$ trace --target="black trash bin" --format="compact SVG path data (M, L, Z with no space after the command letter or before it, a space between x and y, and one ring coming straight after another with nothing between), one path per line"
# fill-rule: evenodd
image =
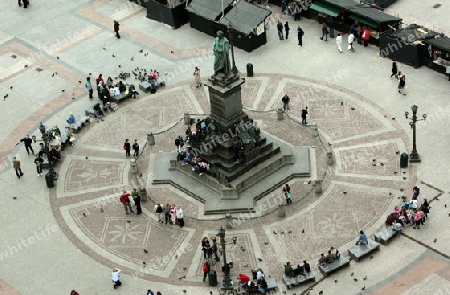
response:
M52 173L49 172L45 174L45 178L46 182L48 188L53 188L54 186L54 178Z
M146 202L147 200L147 193L146 188L140 187L139 186L139 191L140 199L141 201Z
M218 284L216 271L214 270L210 270L208 274L209 285L212 286L217 286Z
M406 168L408 167L408 163L409 157L407 153L402 153L400 156L400 168Z
M248 63L246 67L247 69L247 77L253 77L253 65L250 63Z

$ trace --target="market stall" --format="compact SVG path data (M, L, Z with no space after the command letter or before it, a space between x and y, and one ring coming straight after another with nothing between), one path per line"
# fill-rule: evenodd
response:
M188 14L186 7L186 0L182 1L178 0L145 0L145 5L147 9L147 18L158 21L162 23L167 24L174 28L178 28L189 21Z
M441 73L444 73L449 76L449 82L450 80L450 38L446 37L440 37L438 38L428 39L423 42L428 45L427 48L425 61L425 65L432 69Z
M410 65L416 68L423 66L427 50L424 41L428 39L433 38L439 34L435 32L418 25L413 24L404 28L396 30L390 30L380 35L380 56L389 58L398 62Z
M191 27L196 29L209 35L215 37L217 31L222 30L227 38L238 48L250 52L259 47L267 42L265 27L265 19L271 14L270 10L241 0L236 6L232 6L233 0L224 0L224 7L221 0L194 0L188 5L187 9L189 12L189 19ZM222 17L222 12L225 15Z
M241 1L228 12L219 22L221 24L228 28L228 37L236 47L240 48L248 52L250 52L266 43L267 39L265 27L265 19L271 14L270 10L242 1Z
M392 28L398 28L401 21L401 19L385 13L367 4L361 4L357 3L352 0L320 0L314 2L311 7L310 17L316 18L321 22L325 19L333 19L335 23L335 30L347 33L351 24L357 24L357 28L367 27L370 31L371 37L370 43L377 45L379 44L379 33Z
M222 3L222 0L193 0L186 8L188 12L190 26L195 29L211 36L215 36L218 30L224 30L224 25L218 23L221 17L229 11L232 7L233 0L224 0Z

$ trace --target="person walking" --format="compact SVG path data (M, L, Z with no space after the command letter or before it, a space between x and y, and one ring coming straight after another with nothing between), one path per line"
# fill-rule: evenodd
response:
M285 26L284 24L285 32L286 40L288 40L289 33L290 29L288 22L286 20Z
M201 86L200 77L200 69L197 67L196 66L193 74L195 82L195 87L198 88Z
M38 153L35 158L34 162L36 166L38 176L42 176L43 175L42 172L42 165L44 161L40 156L40 154Z
M19 179L24 175L22 171L21 170L21 164L19 160L18 161L17 157L13 157L12 163L15 170L16 175Z
M25 147L28 155L30 155L30 150L31 152L31 154L34 155L34 151L32 147L32 144L33 140L28 136L30 135L26 135L25 137L21 139L19 143L15 144L17 145L21 143L22 142L24 142Z
M328 31L328 27L326 23L324 22L323 21L322 30L322 37L320 37L321 40L327 41L327 37L329 32ZM324 39L325 37L325 40Z
M118 21L114 20L114 31L116 35L116 36L119 40L121 38L119 34L119 27L120 25Z
M124 207L126 214L128 214L133 211L131 207L131 202L129 198L130 196L130 194L125 191L124 191L120 198L121 203L125 206Z
M282 190L285 196L286 200L286 204L288 205L292 203L291 197L290 186L287 184L286 183Z
M184 212L180 205L178 205L177 208L176 212L176 216L178 223L181 229L184 225Z
M355 37L354 33L350 32L349 36L348 37L348 50L351 50L349 51L355 52L354 48L353 47L353 43L355 39Z
M342 43L343 43L341 34L339 32L336 38L336 44L339 52L341 53L343 52L342 47Z
M304 34L304 32L300 26L299 25L297 29L298 45L302 46L302 38Z
M392 63L392 68L391 70L392 72L390 77L392 78L394 76L397 78L398 69L397 64L394 60Z
M277 28L278 32L279 40L284 40L283 33L283 27L282 23L278 20L277 24Z
M304 107L306 108L304 110L303 108L301 112L302 124L306 124L305 125L307 124L306 119L306 117L308 113L308 107Z
M406 96L405 89L405 85L406 83L405 79L405 75L404 75L400 72L398 72L398 92Z
M89 99L93 99L94 98L93 95L93 89L92 85L90 81L90 77L87 77L86 80L85 87L88 91L89 95Z
M282 97L283 109L284 111L288 111L290 110L290 106L289 105L290 99L288 95L286 94Z
M114 268L112 272L112 276L111 277L114 284L114 289L115 289L120 286L121 286L122 282L121 284L120 278L121 270L117 268Z
M335 25L334 21L332 17L329 17L326 21L327 25L329 29L330 38L334 38L334 31Z
M123 147L126 153L126 157L130 157L130 154L131 146L129 142L129 139L126 139L124 144Z
M205 260L202 268L204 274L203 281L204 283L205 281L210 269L209 265L208 260Z
M135 139L135 141L132 147L134 151L133 157L134 156L136 159L139 155L139 145L137 141L137 139Z
M142 213L142 209L140 203L140 197L139 192L135 189L137 188L133 188L133 191L131 192L131 196L133 199L136 207L137 215L140 215Z

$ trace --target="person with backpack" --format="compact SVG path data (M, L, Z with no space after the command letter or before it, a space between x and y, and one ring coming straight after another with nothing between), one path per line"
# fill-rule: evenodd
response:
M134 151L134 152L133 156L137 158L139 155L139 145L137 141L137 139L135 139L135 141L132 147Z
M163 208L162 204L156 204L155 207L155 212L158 217L158 222L164 223L163 222L162 216L163 212Z
M204 274L203 281L204 283L205 281L210 269L209 264L207 260L206 259L203 265L203 268L202 269Z
M131 146L129 142L129 139L126 139L124 143L123 148L124 149L126 153L126 157L130 157L130 154Z
M85 87L88 91L89 95L89 99L93 99L94 98L93 95L93 89L92 85L90 81L90 77L87 77L86 80Z
M339 259L341 255L340 254L339 250L338 249L333 247L332 245L330 249L332 255L335 259Z

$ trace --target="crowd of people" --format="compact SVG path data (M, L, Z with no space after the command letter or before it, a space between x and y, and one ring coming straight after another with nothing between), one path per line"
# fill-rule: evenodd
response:
M178 153L177 158L181 162L181 166L185 166L188 165L192 166L192 171L196 172L200 177L205 173L211 169L211 164L205 159L200 156L195 154L192 145L196 145L206 136L207 128L207 124L205 120L197 119L194 132L189 125L185 132L185 138L181 135L175 139L175 145L177 148Z
M391 226L393 231L400 233L405 226L411 226L415 229L420 229L420 226L425 224L431 207L428 201L425 197L423 201L419 206L418 197L420 194L420 189L416 185L413 189L412 198L409 200L405 197L402 198L403 203L399 206L395 206L393 210L386 219L385 223L387 226Z
M28 134L15 145L17 145L23 142L28 155L32 155L35 157L33 161L36 167L36 171L38 176L43 176L42 169L44 165L44 154L47 158L49 164L50 162L54 165L61 160L61 146L62 142L61 137L61 133L60 129L56 125L51 129L45 129L46 136L50 138L49 143L48 151L47 152L44 143L39 144L39 149L36 154L32 146L33 140ZM19 156L14 156L12 159L13 168L18 179L24 176Z
M178 225L181 229L184 225L184 211L181 207L180 205L171 204L170 205L168 201L165 205L163 204L156 204L154 208L155 213L158 218L158 222L162 223L163 224Z

